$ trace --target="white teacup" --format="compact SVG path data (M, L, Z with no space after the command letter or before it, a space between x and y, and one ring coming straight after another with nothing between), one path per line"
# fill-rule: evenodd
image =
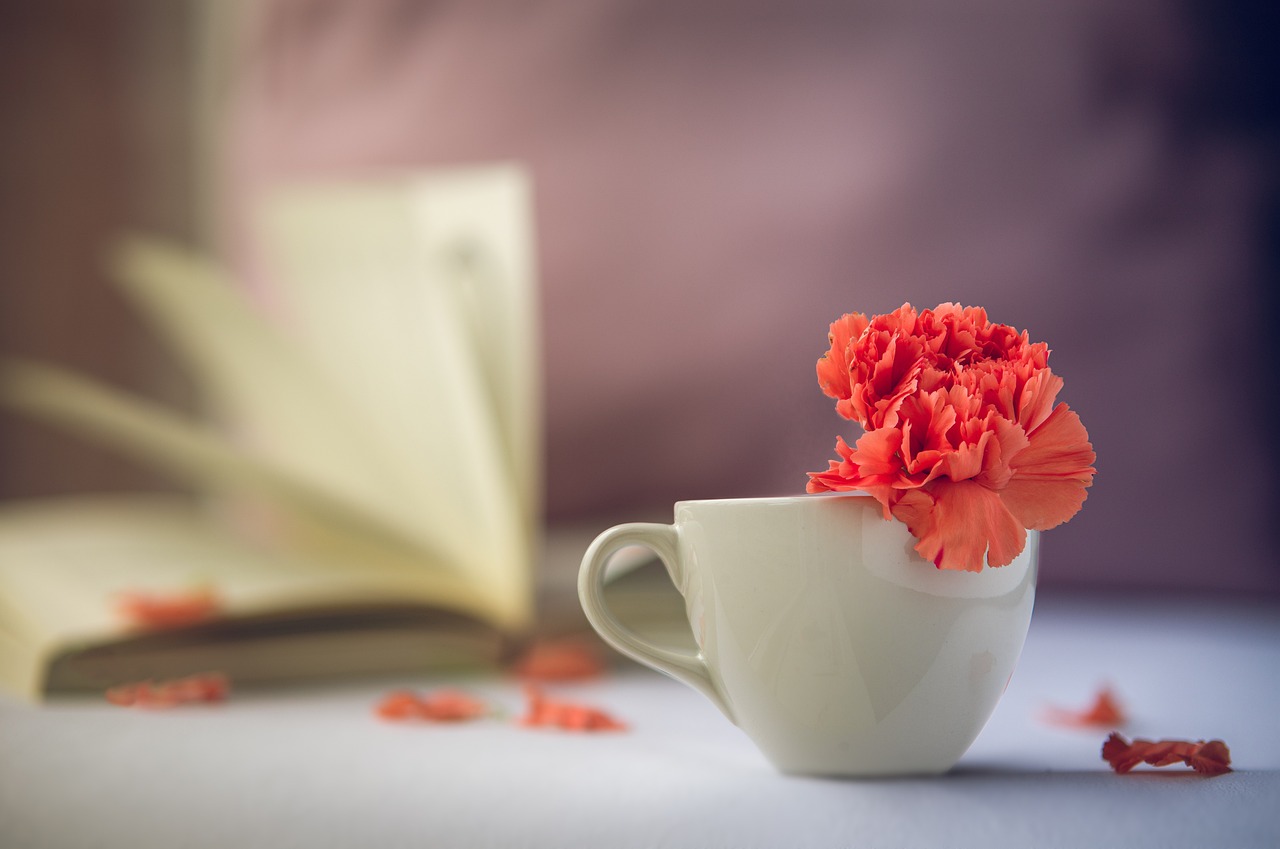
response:
M674 525L627 523L601 533L586 552L579 577L579 595L587 618L603 639L623 654L685 683L707 696L780 770L790 773L861 776L941 773L955 764L984 726L1009 680L1025 639L1033 606L1039 536L1029 531L1026 549L1009 565L975 573L938 570L913 550L914 539L902 522L884 520L880 505L869 496L840 494L677 502ZM615 550L628 545L648 546L660 557L683 597L699 652L655 645L633 633L612 614L604 602L604 566Z

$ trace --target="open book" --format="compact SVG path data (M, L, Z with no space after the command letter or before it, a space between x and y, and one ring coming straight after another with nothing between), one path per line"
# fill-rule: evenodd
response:
M242 680L284 679L320 673L408 668L493 647L530 627L533 612L532 567L540 517L540 378L528 186L518 168L489 167L289 190L266 203L259 224L272 287L257 300L213 266L171 247L134 239L115 258L120 284L191 370L207 402L208 414L195 419L47 365L9 362L0 367L0 402L114 447L178 477L201 495L196 501L154 497L75 499L9 505L0 510L0 685L31 697L62 687L98 687L141 677L179 675L216 668ZM208 618L179 628L150 629L122 614L122 599L148 593L173 596L199 589L217 602Z

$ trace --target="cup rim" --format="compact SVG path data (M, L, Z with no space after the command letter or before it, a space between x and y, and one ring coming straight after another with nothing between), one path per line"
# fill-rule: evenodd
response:
M694 505L725 505L730 504L747 505L783 503L819 502L819 501L860 498L872 500L878 503L872 494L861 491L804 493L786 495L733 497L703 499L687 499L675 502L675 507Z

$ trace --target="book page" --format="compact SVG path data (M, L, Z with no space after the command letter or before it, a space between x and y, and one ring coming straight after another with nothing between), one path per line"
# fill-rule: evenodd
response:
M397 496L402 522L415 522L509 611L531 613L532 538L540 486L539 382L526 186L518 170L498 168L301 187L279 193L264 208L261 226L285 329L351 402L396 470L380 481Z

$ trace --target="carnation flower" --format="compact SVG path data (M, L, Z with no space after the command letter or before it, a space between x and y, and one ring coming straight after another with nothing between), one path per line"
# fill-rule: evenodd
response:
M1056 398L1064 382L1048 368L1048 348L1011 327L990 322L984 309L947 304L917 313L909 303L883 316L845 315L830 326L830 348L816 366L822 391L836 400L837 413L860 424L865 431L851 448L840 436L827 471L809 473L808 491L865 491L882 503L886 517L902 520L918 540L916 550L940 568L979 571L984 565L1006 566L1024 549L1027 529L1046 530L1069 520L1081 508L1094 474L1094 452L1078 416Z

